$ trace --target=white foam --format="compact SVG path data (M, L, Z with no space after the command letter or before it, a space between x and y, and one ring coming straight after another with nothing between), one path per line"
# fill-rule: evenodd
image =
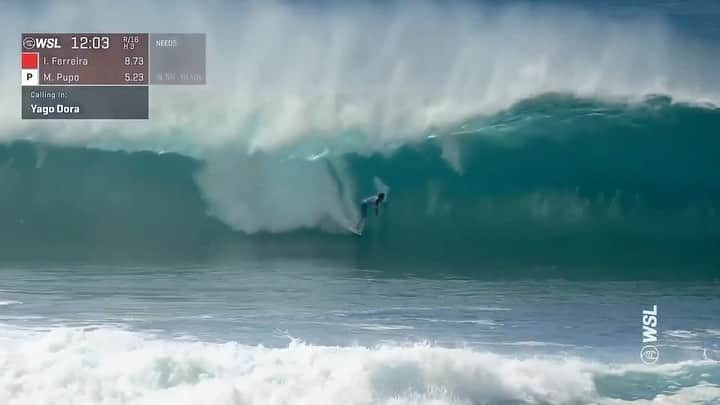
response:
M243 159L238 159L232 156L216 156L208 161L205 167L198 172L196 179L209 207L208 213L234 228L249 233L261 231L280 232L301 228L322 228L335 231L358 220L358 206L352 199L354 191L352 182L348 178L345 166L342 162L325 161L313 162L289 159L268 159L258 154Z
M602 403L610 405L620 405L624 404L643 405L676 405L699 404L716 404L720 398L720 387L712 384L699 384L691 387L685 387L681 388L672 394L658 394L655 398L651 399L623 400L619 399L608 399Z
M0 306L18 305L23 303L21 301L13 300L0 300Z
M488 353L423 346L407 347L321 347L295 343L280 349L246 346L234 343L218 344L181 342L156 339L118 330L94 330L58 329L47 333L0 346L0 403L11 405L42 403L64 404L89 403L118 404L318 404L431 403L431 399L444 403L479 403L499 399L511 399L559 403L593 397L591 374L583 371L583 363L577 360L511 359Z
M720 104L720 89L715 68L720 60L718 49L684 39L660 20L630 18L615 21L573 8L508 6L496 7L465 3L449 4L417 1L365 4L355 2L327 7L304 6L300 3L256 2L199 4L186 0L170 10L162 4L131 0L118 10L101 1L82 0L71 3L41 2L24 8L21 2L4 8L0 21L8 32L207 32L208 85L204 87L153 87L150 122L21 122L17 92L17 60L5 57L0 64L0 124L0 137L42 137L59 142L104 145L135 143L156 150L197 151L198 147L270 150L316 134L351 136L358 129L377 142L427 135L429 131L478 115L493 113L526 98L547 92L567 92L585 96L641 98L649 94L667 94L680 101ZM18 37L10 35L0 39L2 48L19 49Z
M405 325L378 324L365 323L346 323L341 325L351 328L354 328L363 330L378 331L406 330L411 330L415 328L413 326Z
M418 321L422 321L434 323L443 323L466 324L472 324L486 326L500 326L503 324L500 324L495 321L486 319L453 319L431 318L417 318Z
M720 336L720 329L706 329L702 331L709 335L716 336Z
M697 337L698 335L697 333L692 331L686 330L671 330L664 332L664 333L669 336L681 339L688 339Z
M152 88L150 121L20 121L16 58L2 58L0 68L0 140L25 139L112 149L136 149L178 152L208 161L197 182L209 205L209 213L235 229L247 232L281 232L302 228L334 227L338 229L357 220L357 204L335 189L335 174L318 160L268 166L258 159L247 158L248 152L275 151L317 139L317 148L310 148L306 156L331 155L344 149L369 150L426 136L475 116L497 112L519 101L548 92L563 92L590 97L638 100L650 94L666 94L678 101L720 104L720 81L716 80L720 54L716 47L687 40L659 20L637 19L615 21L574 9L554 7L488 6L459 2L453 5L419 1L361 4L353 1L322 8L295 3L253 2L199 4L181 0L171 9L160 3L130 0L118 8L107 1L84 0L73 2L41 2L7 4L0 16L0 23L7 32L207 32L208 86L162 86ZM443 155L454 169L462 171L462 150L450 139L442 141ZM9 35L0 37L0 48L19 49L19 36ZM340 180L347 181L342 169L337 169Z
M293 342L286 348L268 348L228 342L223 344L169 340L116 329L96 329L90 330L59 328L46 332L13 331L4 326L0 334L5 338L0 348L0 403L10 405L55 404L129 404L133 405L156 404L270 405L278 404L469 404L508 401L561 404L570 403L608 402L599 397L594 384L594 376L615 372L621 374L628 371L578 359L554 357L521 359L465 349L451 349L431 346L325 347ZM713 387L698 387L680 391L684 398L694 398L718 390ZM672 373L684 365L654 369L656 373Z

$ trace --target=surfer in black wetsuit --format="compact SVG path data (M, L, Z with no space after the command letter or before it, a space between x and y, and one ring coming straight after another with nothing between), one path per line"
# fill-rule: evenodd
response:
M372 205L374 208L376 216L380 215L379 214L379 208L385 199L385 193L381 192L376 195L371 196L366 198L361 201L360 209L361 213L361 217L356 226L356 230L359 232L362 232L362 228L366 219L367 215L368 206Z

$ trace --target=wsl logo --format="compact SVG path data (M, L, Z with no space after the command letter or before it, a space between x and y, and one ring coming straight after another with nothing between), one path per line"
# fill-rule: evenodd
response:
M658 316L657 305L653 305L651 310L642 310L642 321L643 327L642 338L643 346L640 353L641 361L646 364L655 364L659 359L659 352L657 346L657 330Z
M60 43L59 38L55 37L45 38L41 38L25 37L22 41L22 45L24 49L28 50L39 49L61 49L62 47Z

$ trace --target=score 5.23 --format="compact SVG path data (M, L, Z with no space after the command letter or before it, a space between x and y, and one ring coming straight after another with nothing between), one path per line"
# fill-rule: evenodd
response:
M138 72L133 73L127 72L128 73L124 73L124 81L130 83L141 83L145 81L145 77L144 73Z

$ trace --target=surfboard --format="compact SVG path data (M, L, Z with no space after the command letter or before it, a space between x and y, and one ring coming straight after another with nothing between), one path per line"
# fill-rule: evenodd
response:
M364 226L364 222L357 226L358 227L350 225L346 227L351 232L359 236L362 236Z

